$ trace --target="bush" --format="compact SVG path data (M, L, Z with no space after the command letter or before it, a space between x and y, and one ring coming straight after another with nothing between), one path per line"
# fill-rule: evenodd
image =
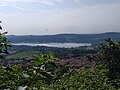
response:
M120 87L120 84L118 84L118 80L119 82L120 80L120 42L116 42L112 41L109 37L106 41L107 43L106 44L102 44L100 47L101 51L99 54L99 56L101 61L107 68L109 70L107 76L108 74L108 76L111 81L114 81L114 84L116 87ZM117 83L115 83L116 81Z
M7 45L11 42L5 37L5 34L7 34L7 32L2 32L4 33L0 32L0 58L3 59L4 58L4 54L8 54L8 47L11 45ZM0 26L1 31L2 29L2 27ZM1 20L0 22L1 24Z
M36 57L35 62L38 64L32 67L23 67L18 65L14 65L6 68L0 67L0 88L1 90L5 89L16 90L19 86L27 88L25 89L27 90L115 90L115 88L109 83L108 85L108 79L106 76L107 70L101 66L100 65L93 69L77 69L69 66L65 66L55 65L53 62L53 60L55 60L53 56L51 56L53 54L41 54L37 56ZM55 68L50 68L53 67Z
M51 84L51 86L52 90L55 90L53 89L58 90L111 90L115 89L112 85L107 83L108 78L106 76L106 72L108 71L100 66L97 67L93 70L89 69L87 69L79 70L79 71L73 74L69 73L71 72L64 74L66 75L63 75L61 79L57 80L55 83Z

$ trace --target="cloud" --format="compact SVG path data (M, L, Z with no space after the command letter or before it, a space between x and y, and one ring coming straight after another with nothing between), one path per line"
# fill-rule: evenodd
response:
M76 4L80 4L80 0L73 0Z
M47 0L45 1L46 0L42 0L38 2L41 4L46 5L54 5L55 3L56 2L52 2Z
M29 3L38 1L40 0L0 0L0 3L7 3L20 2L25 2Z
M4 4L0 4L0 8L1 7L9 6L7 4L3 3Z
M38 12L27 13L23 13L20 15L17 13L12 13L14 14L9 13L9 16L2 18L3 23L2 23L5 30L9 32L9 34L47 34L66 33L98 33L110 31L120 31L120 9L120 3L112 3L108 4L104 3L106 4L97 4L92 6L88 6L80 8L75 8L63 9L55 11L49 10L42 10ZM46 5L50 6L55 4L59 2L60 3L62 3L62 0L42 0L42 5ZM48 3L51 1L54 3L50 4L46 4L47 1ZM37 1L39 1L40 0L36 0ZM47 29L47 33L46 31Z
M40 7L45 8L49 9L47 7L53 6L59 4L57 3L61 3L65 0L0 0L0 7L5 7L10 10L9 6L10 7L14 7L15 9L14 10L16 9L24 11L28 11L32 12L37 11L34 9L38 8L36 9L40 9L42 8ZM4 12L6 13L6 8ZM16 11L13 12L17 13L16 12ZM35 7L37 8L34 8Z
M21 2L22 3L38 3L48 5L52 5L56 3L56 2L60 2L59 3L63 1L64 0L0 0L0 4L4 4L4 3L8 4Z
M20 7L17 7L17 6L13 4L14 5L10 5L13 7L19 10L21 10L25 11L25 9Z

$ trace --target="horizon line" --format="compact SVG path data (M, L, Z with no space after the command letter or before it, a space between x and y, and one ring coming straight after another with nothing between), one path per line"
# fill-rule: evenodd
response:
M41 36L54 35L62 35L67 34L67 35L71 34L82 35L89 35L96 34L100 34L113 33L120 33L120 32L104 32L100 33L78 33L80 34L76 33L62 33L50 34L8 34L5 36L29 36L27 35L36 36Z

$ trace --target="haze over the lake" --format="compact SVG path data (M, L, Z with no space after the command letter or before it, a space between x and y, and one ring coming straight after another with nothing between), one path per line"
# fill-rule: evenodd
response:
M79 34L86 33L94 33L113 32L120 32L120 0L0 0L0 19L2 22L2 26L4 30L9 32L9 34L22 35L29 35L36 34L43 35L50 34L69 33L75 33Z
M72 48L86 46L91 46L93 44L89 43L12 43L12 45L22 46L20 45L29 46L40 46L51 47L64 48Z

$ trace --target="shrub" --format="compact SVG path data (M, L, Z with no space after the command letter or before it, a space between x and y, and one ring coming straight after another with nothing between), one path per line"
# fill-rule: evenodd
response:
M5 37L5 34L7 34L7 32L2 32L4 33L0 32L0 58L4 59L2 58L4 58L4 54L8 54L8 48L10 45L9 46L10 41ZM2 27L0 26L1 31L2 29ZM0 22L1 24L1 20Z
M108 74L109 79L112 81L114 81L114 84L116 87L120 87L120 83L119 85L120 79L120 42L118 42L112 41L109 37L106 41L107 43L101 45L100 47L101 51L100 50L99 56L101 61L107 68L109 70L107 76Z

